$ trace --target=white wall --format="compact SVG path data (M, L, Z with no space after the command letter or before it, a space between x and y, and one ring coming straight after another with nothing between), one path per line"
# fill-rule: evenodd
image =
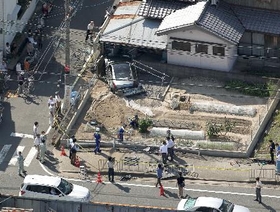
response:
M170 41L170 39L170 37L183 39L187 41L192 40L191 52L180 51L172 50L171 47L171 41L169 44L167 48L167 63L172 64L186 66L201 68L208 69L223 71L230 71L236 60L236 46L229 42L198 27L189 27L188 30L173 32L168 35ZM212 47L216 44L220 44L225 45L225 57L220 56L216 56L212 54ZM208 45L208 54L195 53L195 43L201 41Z

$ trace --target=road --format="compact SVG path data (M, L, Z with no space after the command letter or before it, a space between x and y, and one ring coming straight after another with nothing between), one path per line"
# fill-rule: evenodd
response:
M77 179L67 179L73 183L81 185L89 188L92 194L92 200L96 202L105 202L121 204L130 204L144 206L151 206L169 208L176 208L179 201L177 197L177 187L175 186L175 182L163 181L166 196L159 196L159 189L154 186L153 179L145 179L145 181L137 179L125 182L118 181L114 184L105 181L104 184L97 184L93 181L90 182ZM262 192L263 200L263 205L253 201L255 199L254 188L250 185L235 185L233 186L224 184L218 185L204 184L187 181L187 185L184 194L187 194L193 197L198 196L209 196L227 199L236 204L242 205L249 208L253 212L266 212L268 211L273 212L280 211L280 207L279 203L280 199L279 193L280 191L278 187L265 187ZM8 191L12 194L17 195L19 187L13 186L7 187L1 187L0 192L4 193Z
M0 136L1 140L0 145L0 187L5 188L9 188L11 184L14 186L11 190L20 186L22 180L17 174L16 156L18 151L22 151L25 158L25 168L28 173L46 174L35 158L32 135L32 128L35 121L39 121L39 131L49 131L48 116L49 118L47 103L49 96L54 94L58 89L55 83L61 78L60 73L63 69L61 64L56 60L52 58L54 47L52 47L47 51L50 42L52 38L51 36L57 32L53 28L60 26L64 19L63 4L64 1L55 1L55 5L49 16L45 22L46 26L44 30L46 37L43 43L43 50L41 54L46 53L46 55L41 61L37 74L35 74L35 80L40 80L35 83L36 90L31 94L22 98L14 95L5 98L3 105L5 108L3 114L3 121L0 127ZM84 46L85 31L89 21L93 19L98 27L103 23L106 8L112 4L112 0L98 0L94 1L88 0L76 0L82 2L71 22L71 29L75 32L71 34L71 41L75 40L78 46ZM55 165L57 166L55 158L53 158L46 164L52 171L56 171ZM17 83L13 80L10 85L12 92L17 88ZM61 96L63 96L63 86L61 86L60 91ZM79 35L74 30L82 32ZM16 75L12 77L16 80ZM14 181L10 182L12 178ZM75 49L70 50L75 51Z

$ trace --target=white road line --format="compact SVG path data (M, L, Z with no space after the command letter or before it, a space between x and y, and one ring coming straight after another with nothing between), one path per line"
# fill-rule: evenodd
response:
M37 153L37 151L35 147L32 147L29 152L24 161L24 166L27 167L30 165L34 157Z
M55 176L55 175L48 171L42 163L39 163L42 168L47 174L51 176Z
M46 132L46 134L48 134L52 128L50 125Z
M29 138L33 139L34 138L33 135L29 134L20 133L12 132L10 135L10 136L15 137L25 138Z
M10 144L6 145L4 145L0 152L0 165L4 160L4 159L6 156L8 152L12 145Z
M12 165L15 166L17 162L18 152L23 152L23 151L25 147L26 146L18 146L16 150L13 155L13 156L10 161L8 165Z

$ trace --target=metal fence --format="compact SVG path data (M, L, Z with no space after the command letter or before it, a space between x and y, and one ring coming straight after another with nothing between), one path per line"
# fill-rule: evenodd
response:
M141 173L145 174L146 173L156 173L156 170L158 166L159 162L154 161L148 162L138 160L138 158L127 158L127 159L115 161L115 171L118 172L124 172ZM171 164L173 165L164 165L164 173L163 178L168 177L177 176L179 172L182 172L184 176L188 176L193 177L198 179L199 175L196 171L195 173L195 166L192 164L180 165L174 164L176 165ZM105 159L99 159L98 162L98 170L101 171L107 170L107 160Z
M115 212L166 212L175 211L174 209L170 208L149 207L130 205L119 204L103 203L94 202L90 203L83 203L68 201L46 200L38 200L18 197L12 196L0 196L0 204L1 208L7 207L14 208L21 208L21 211L45 212L110 212L114 211ZM10 211L19 211L14 209ZM34 210L27 210L32 209Z

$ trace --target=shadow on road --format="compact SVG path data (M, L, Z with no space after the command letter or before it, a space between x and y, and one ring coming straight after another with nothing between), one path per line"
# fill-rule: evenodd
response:
M115 183L116 184L112 184L115 186L119 189L127 193L129 193L131 189L131 188L123 186L119 184Z
M269 206L262 202L261 204L265 207L263 208L265 208L269 211L272 212L276 212L276 210L270 206Z

